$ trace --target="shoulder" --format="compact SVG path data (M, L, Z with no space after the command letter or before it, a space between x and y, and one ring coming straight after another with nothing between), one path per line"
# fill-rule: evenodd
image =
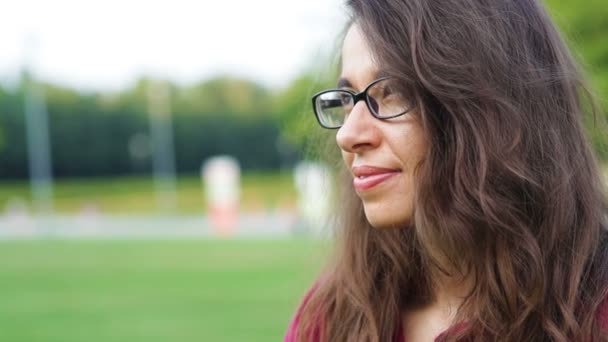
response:
M312 285L312 286L306 293L303 298L299 306L288 327L287 331L285 335L284 342L296 342L300 327L301 327L300 322L301 315L304 308L310 300L319 286L319 280ZM312 341L320 341L320 332L319 328L322 322L318 322L318 324L312 333Z

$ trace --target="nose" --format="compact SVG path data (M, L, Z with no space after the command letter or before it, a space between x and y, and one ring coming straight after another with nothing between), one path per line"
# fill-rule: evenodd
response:
M380 135L376 126L378 120L372 116L364 100L357 102L345 120L344 124L340 127L336 135L336 142L343 151L353 153L357 153L377 147L380 141Z

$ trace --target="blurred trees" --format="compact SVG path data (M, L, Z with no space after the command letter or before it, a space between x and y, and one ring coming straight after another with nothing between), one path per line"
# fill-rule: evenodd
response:
M148 102L148 90L151 80L142 78L131 88L115 94L79 93L71 89L49 84L43 85L49 116L51 146L54 174L59 177L75 176L113 175L151 172ZM226 77L220 77L193 86L181 88L167 83L170 90L177 168L179 172L197 172L203 160L210 156L218 154L230 154L238 158L243 169L277 169L282 163L277 147L279 136L279 126L274 118L271 94L268 90L250 81ZM24 178L28 176L23 106L24 94L23 83L12 91L0 88L0 178Z
M546 0L548 10L564 34L575 56L585 71L601 108L603 112L598 114L603 115L597 121L590 117L586 117L585 124L593 145L602 160L608 161L608 3L604 0L588 0L584 2L572 0Z
M128 89L113 93L83 93L53 84L42 84L49 116L51 148L54 175L60 177L101 176L146 173L151 172L151 151L149 113L149 92L152 82L162 82L169 88L172 115L177 172L185 173L198 172L202 162L208 157L219 154L229 154L237 158L244 170L269 170L292 166L302 155L303 147L316 125L310 104L311 94L335 81L335 75L323 75L319 70L310 70L282 89L271 90L251 81L228 76L215 78L187 86L179 86L165 81L142 78ZM24 178L28 177L24 113L24 80L16 88L9 90L0 88L0 178Z

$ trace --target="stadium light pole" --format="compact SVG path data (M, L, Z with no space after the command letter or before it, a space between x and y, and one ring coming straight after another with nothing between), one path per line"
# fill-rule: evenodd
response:
M27 143L30 184L34 210L40 214L51 214L53 211L53 188L52 165L49 131L48 113L46 105L44 91L41 85L36 82L32 72L32 62L35 53L36 43L33 36L28 36L26 40L25 53L25 67L23 72L24 88L24 100L26 135Z
M168 85L164 82L160 81L151 81L147 87L148 107L150 119L150 131L152 147L153 167L155 194L157 208L166 214L175 214L177 207L176 173L173 138L173 128L171 114L170 94Z

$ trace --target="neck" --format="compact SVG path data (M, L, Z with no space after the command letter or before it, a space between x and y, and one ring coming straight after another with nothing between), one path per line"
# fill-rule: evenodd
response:
M434 340L440 335L456 323L462 318L458 316L458 311L470 289L471 281L464 281L462 277L458 278L441 273L440 275L433 277L433 283L432 296L428 301L424 301L407 307L403 315L403 328L405 340L426 341Z
M471 277L466 278L459 276L448 275L439 271L433 277L433 301L429 304L455 314L472 288L473 283Z

